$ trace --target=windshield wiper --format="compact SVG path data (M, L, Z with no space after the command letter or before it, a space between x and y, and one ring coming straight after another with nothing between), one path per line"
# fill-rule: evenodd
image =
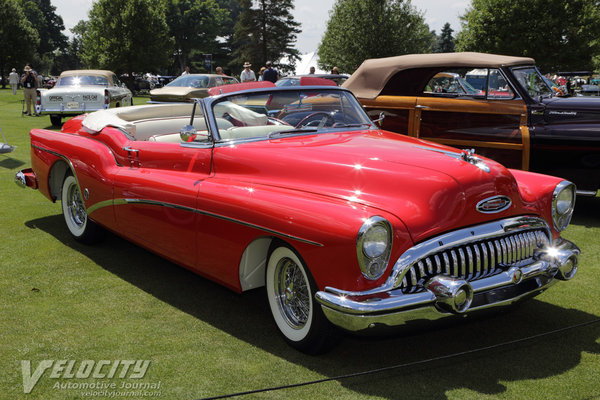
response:
M346 128L361 127L365 126L370 127L373 125L370 123L363 123L345 124L337 123L332 127L335 128Z
M274 137L283 135L287 134L304 133L309 133L316 132L319 130L315 128L304 129L306 128L300 128L298 129L293 129L277 131L272 132L267 135L269 139Z

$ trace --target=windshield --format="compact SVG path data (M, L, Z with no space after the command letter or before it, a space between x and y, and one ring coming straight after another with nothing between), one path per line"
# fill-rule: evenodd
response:
M201 88L205 88L209 87L209 82L210 80L208 76L200 75L185 75L177 78L165 86L174 87L188 87Z
M512 68L512 71L519 84L532 98L543 97L549 97L553 95L553 90L548 85L543 77L535 67L528 67L524 68Z
M89 85L106 86L110 86L107 78L100 76L83 75L81 76L68 76L60 77L55 86L80 86Z
M239 95L231 95L216 102L213 106L213 111L221 140L232 140L262 137L272 137L291 134L314 133L324 131L358 129L367 129L373 126L370 120L354 97L346 91L326 89L322 90L303 90L271 91Z

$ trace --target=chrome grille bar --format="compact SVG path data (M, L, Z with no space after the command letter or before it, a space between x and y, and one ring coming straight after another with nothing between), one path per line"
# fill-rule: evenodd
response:
M510 232L499 237L464 243L454 247L444 249L439 252L428 255L412 263L404 277L400 286L406 294L422 290L423 283L433 276L441 273L471 281L499 273L514 265L519 266L528 262L533 256L535 249L550 242L543 229L538 229L519 232Z

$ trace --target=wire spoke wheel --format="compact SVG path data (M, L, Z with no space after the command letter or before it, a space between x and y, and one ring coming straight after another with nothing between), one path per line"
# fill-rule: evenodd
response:
M328 350L333 343L332 338L334 338L332 327L326 319L321 308L314 299L317 287L308 268L297 253L285 244L273 249L268 259L266 271L266 290L270 308L274 319L279 330L290 345L303 352L310 354L317 354Z
M81 192L77 181L73 175L68 175L63 182L61 195L61 200L64 220L70 232L75 239L82 242L90 244L97 241L102 238L102 230L93 221L89 220L86 208L82 198Z
M281 259L278 263L275 270L275 288L276 296L280 310L286 321L292 328L297 329L304 327L308 319L310 310L309 288L300 268L292 259L286 257Z
M83 203L79 189L76 185L70 185L67 192L67 203L68 215L72 224L80 228L84 227L87 220L87 215Z

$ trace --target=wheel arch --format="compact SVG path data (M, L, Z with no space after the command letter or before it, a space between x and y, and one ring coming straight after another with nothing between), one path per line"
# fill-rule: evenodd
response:
M244 250L239 265L239 278L241 290L245 291L265 286L265 274L267 261L271 246L273 242L281 240L271 236L264 236L254 239Z
M68 173L72 174L77 180L77 178L72 167L68 161L62 158L54 163L50 169L48 178L49 192L54 202L61 197L62 185L65 178Z

